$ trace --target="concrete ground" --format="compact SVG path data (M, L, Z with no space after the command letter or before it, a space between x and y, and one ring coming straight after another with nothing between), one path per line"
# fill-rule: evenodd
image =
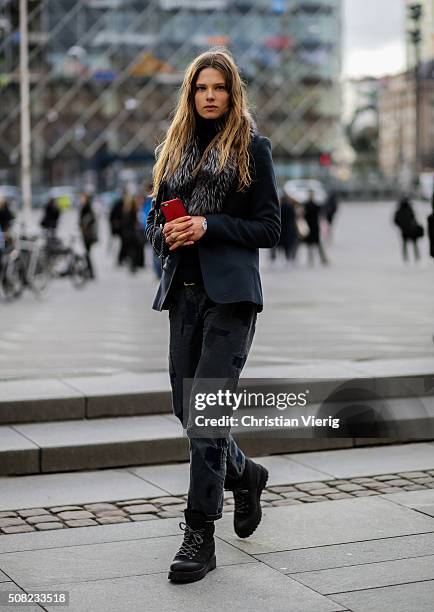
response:
M396 229L391 225L394 203L343 203L337 217L333 242L327 248L331 262L330 266L308 268L303 245L296 266L287 266L280 260L272 267L265 251L263 257L264 312L259 316L256 335L247 366L317 363L344 360L406 359L433 356L433 338L434 260L429 258L426 237L421 242L422 259L418 264L402 262ZM48 294L39 300L27 293L20 301L1 305L0 354L0 379L17 378L47 378L61 376L112 374L123 371L146 372L167 371L167 346L168 336L167 313L152 312L151 306L157 285L149 268L132 277L127 270L114 267L117 243L110 248L106 240L106 224L101 221L101 233L104 239L96 248L95 256L98 280L81 290L75 290L66 278L53 283ZM74 228L74 212L62 219L60 230L66 235ZM428 204L419 204L418 213L421 220L428 214Z
M0 598L5 592L66 591L69 595L69 609L75 612L162 611L205 609L214 612L226 608L238 611L266 609L287 612L330 612L335 611L370 612L431 612L434 593L434 442L404 445L307 453L262 459L269 469L275 497L288 495L279 505L264 505L262 523L250 538L241 541L233 532L231 505L225 507L223 519L216 523L217 549L217 568L199 582L186 585L171 584L167 579L167 567L182 541L178 518L151 519L145 512L134 521L86 527L63 525L56 529L0 535ZM57 504L110 500L122 490L125 497L140 494L153 496L186 490L187 478L186 464L131 470L101 471L85 478L86 473L63 475L64 483L54 482L52 475L24 477L34 479L18 492L13 478L1 482L1 506L23 507L36 504L43 506L53 501ZM324 480L358 496L321 500L313 496L310 503L300 502L300 494L325 485ZM20 610L55 610L55 605L16 607ZM420 483L411 490L399 487L411 479ZM375 496L360 495L376 482ZM345 485L350 477L356 477L361 487ZM278 483L291 482L298 495ZM65 516L68 507L58 507L53 510ZM126 481L134 475L137 481L133 492L131 481ZM95 504L86 506L96 515L98 508Z

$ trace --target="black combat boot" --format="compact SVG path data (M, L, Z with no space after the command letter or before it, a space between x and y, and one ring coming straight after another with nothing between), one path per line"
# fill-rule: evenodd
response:
M261 521L262 513L260 499L263 489L265 488L268 477L268 472L265 468L246 457L245 462L245 468L242 476L238 479L233 479L226 476L224 488L233 491L235 505L234 512L234 525L235 533L241 538L249 537L255 530Z
M203 512L187 509L184 511L185 523L181 522L179 525L184 532L184 540L170 567L168 578L173 581L184 582L190 582L200 580L205 576L207 572L216 568L215 544L214 539L214 521L206 522Z

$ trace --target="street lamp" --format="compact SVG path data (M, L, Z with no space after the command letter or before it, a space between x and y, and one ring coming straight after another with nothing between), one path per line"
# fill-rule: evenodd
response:
M414 23L413 29L408 32L411 41L414 46L415 56L414 76L415 98L415 152L414 177L415 187L417 187L419 180L419 173L421 169L420 159L421 155L420 146L420 130L421 132L420 120L421 116L420 111L421 87L420 78L420 59L421 61L420 47L422 38L420 24L423 13L423 6L419 3L413 3L408 6L409 14L410 18Z
M21 178L23 201L23 210L25 223L28 227L31 222L31 144L29 78L28 43L28 13L27 0L20 0L19 9L20 39L20 102L21 106L20 110L21 128Z

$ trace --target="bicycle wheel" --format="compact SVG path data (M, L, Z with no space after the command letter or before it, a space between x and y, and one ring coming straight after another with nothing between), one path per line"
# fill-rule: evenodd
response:
M41 252L38 256L34 266L34 270L30 278L28 278L28 284L31 289L36 296L40 296L47 291L49 282L51 276L50 271L47 260L44 254Z
M82 288L90 278L89 270L87 261L85 257L81 255L75 254L72 260L70 270L70 274L72 283L75 288Z
M3 297L7 300L18 298L22 294L24 287L23 277L19 258L15 257L10 257L6 262L1 275L0 284L0 289Z

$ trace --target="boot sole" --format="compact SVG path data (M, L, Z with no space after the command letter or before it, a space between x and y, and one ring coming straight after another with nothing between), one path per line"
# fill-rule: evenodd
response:
M168 575L168 579L177 582L183 582L183 583L196 581L200 580L210 571L214 570L216 567L216 557L214 554L213 556L202 570L194 571L196 572L182 572L170 571Z
M268 480L269 472L261 465L262 470L261 471L261 475L259 484L257 492L257 501L259 508L259 514L258 519L255 526L248 532L243 532L239 533L235 530L236 534L241 538L246 538L252 535L259 525L262 519L262 509L260 503L260 498Z

